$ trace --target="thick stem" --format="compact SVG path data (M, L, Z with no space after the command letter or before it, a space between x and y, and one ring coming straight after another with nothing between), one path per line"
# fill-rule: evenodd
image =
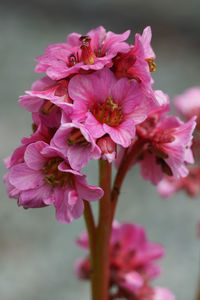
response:
M119 167L115 178L111 195L111 225L114 218L117 203L121 188L122 184L127 173L131 164L131 166L135 164L137 160L137 158L141 153L143 149L144 143L143 141L137 140L129 151L126 149Z
M99 215L98 226L96 232L95 250L94 263L94 267L92 277L92 282L93 300L109 300L109 252L110 230L111 206L111 198L110 200L111 192L111 179L112 165L104 160L100 160L99 171L100 169L100 186L104 191L104 195L100 201L99 206Z

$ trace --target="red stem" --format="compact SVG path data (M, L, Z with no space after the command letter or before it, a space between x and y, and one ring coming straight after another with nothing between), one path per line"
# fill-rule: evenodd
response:
M92 277L92 282L93 300L109 300L109 252L110 230L111 204L111 198L110 200L111 190L111 177L112 165L104 160L100 160L100 186L104 191L104 195L99 203L99 217L98 226L96 232L95 250L94 261L94 267Z

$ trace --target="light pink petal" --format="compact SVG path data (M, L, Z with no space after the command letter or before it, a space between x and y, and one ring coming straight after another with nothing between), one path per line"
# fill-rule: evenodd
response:
M20 190L26 190L36 188L38 188L43 182L44 175L41 172L30 169L25 163L22 163L12 167L10 171L10 183Z
M112 91L113 101L118 104L122 107L122 111L127 114L133 112L134 108L140 103L143 98L142 92L141 89L136 81L130 81L126 78L121 78L121 79L117 81L117 83L113 86Z
M93 115L89 112L87 114L87 118L85 124L86 129L89 131L93 138L99 138L105 134L106 132L104 128L104 124L99 123Z
M89 241L87 232L82 232L84 233L80 233L82 234L77 238L76 243L78 246L86 250L89 250Z
M83 199L89 201L94 201L98 200L102 197L104 193L102 189L98 187L88 185L87 181L86 180L86 176L85 176L81 178L76 178L76 185L77 191L81 199Z
M179 180L173 179L175 180L171 180L166 177L159 182L157 186L157 190L160 196L164 198L170 197L171 196L179 189L180 185L180 184Z
M155 287L154 290L154 300L175 300L175 297L170 290L167 289L162 287Z
M80 40L79 40L81 35L77 33L73 33L75 32L72 33L67 36L66 42L69 46L73 47L80 46L81 44Z
M59 222L64 223L69 223L74 219L78 218L82 215L84 208L83 202L78 196L75 190L59 189L57 188L54 193L55 199L54 205L56 209L56 218Z
M91 154L91 147L85 146L87 147L77 145L73 145L75 146L68 147L67 155L69 162L70 166L73 168L71 169L80 170L87 165L92 155Z
M148 180L150 180L155 186L163 177L163 173L161 167L156 163L156 159L155 155L149 153L145 153L143 160L141 162L141 172L143 179Z
M128 52L129 50L129 45L126 43L122 41L124 41L128 38L130 34L130 30L128 30L123 33L124 34L116 34L110 31L107 33L105 41L101 51L102 54L107 52L107 53L112 55L112 57L116 55L119 52Z
M174 98L174 104L176 109L179 113L180 114L187 119L191 117L191 116L199 113L200 111L200 86L196 86L186 90L185 92L179 95ZM188 104L189 102L189 106Z
M30 189L22 192L20 195L18 203L19 206L23 206L25 208L34 208L43 207L47 205L47 200L48 202L51 198L51 195L52 191L51 186L47 184L43 184L41 187L34 189ZM46 203L45 201L46 199Z
M56 82L49 78L50 77L44 76L46 77L41 78L33 83L31 87L32 90L35 91L33 90L37 91L41 91L48 87L49 87L55 84Z
M47 160L43 155L42 157L41 151L49 145L42 141L38 141L27 146L24 156L24 159L28 167L34 170L38 170L42 169L44 165Z
M18 99L18 103L22 108L31 112L38 112L40 109L44 101L43 99L38 98L34 96L24 95L25 96L20 96L19 101Z
M10 182L9 175L9 171L8 173L4 175L3 179L6 189L7 192L10 198L16 198L16 200L19 196L20 190L15 188Z
M103 129L104 127L105 132L109 134L111 138L115 143L120 145L124 147L124 148L128 147L131 143L131 142L135 135L135 128L134 123L132 120L128 120L116 127L111 127L106 124L103 124Z
M124 274L122 281L119 282L120 286L121 286L126 289L132 292L133 293L137 293L138 290L143 286L144 282L144 280L140 274L134 271Z
M144 49L145 54L145 58L154 58L155 60L155 56L156 57L154 52L151 46L151 42L152 36L151 27L149 26L145 28L142 34L141 39Z

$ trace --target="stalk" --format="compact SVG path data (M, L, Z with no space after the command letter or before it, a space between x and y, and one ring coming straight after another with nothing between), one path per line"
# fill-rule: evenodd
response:
M92 300L109 300L109 246L110 238L111 200L111 179L112 165L104 160L100 160L99 163L100 187L104 190L104 195L99 203L99 215L98 226L96 230L95 250L94 261L94 265L92 277Z

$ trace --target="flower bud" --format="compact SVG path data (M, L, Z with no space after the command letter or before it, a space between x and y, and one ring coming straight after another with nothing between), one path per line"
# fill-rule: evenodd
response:
M108 160L109 164L110 163L114 160L115 160L116 156L116 145L113 141L109 136L105 136L101 138L97 141L97 144L101 150L102 154L102 159Z

